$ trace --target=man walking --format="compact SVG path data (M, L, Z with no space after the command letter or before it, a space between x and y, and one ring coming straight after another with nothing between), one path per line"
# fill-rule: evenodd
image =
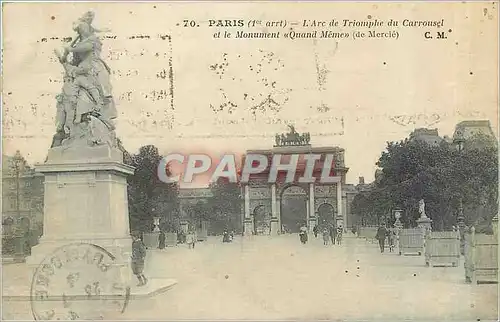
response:
M380 248L381 253L385 252L384 251L385 245L385 241L388 232L385 226L385 224L382 224L378 229L375 238L378 240Z
M332 223L329 228L330 232L330 236L332 244L333 245L335 245L336 237L336 229Z
M133 273L137 276L139 282L138 286L142 286L147 284L147 278L143 275L145 256L146 258L146 248L139 236L136 234L133 235L132 251L132 255L131 264Z

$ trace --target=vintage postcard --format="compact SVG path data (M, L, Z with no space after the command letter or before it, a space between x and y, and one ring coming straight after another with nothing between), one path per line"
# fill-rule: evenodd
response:
M498 309L498 1L313 2L188 1L173 2L3 2L2 11L2 320L229 320L442 321L497 321Z

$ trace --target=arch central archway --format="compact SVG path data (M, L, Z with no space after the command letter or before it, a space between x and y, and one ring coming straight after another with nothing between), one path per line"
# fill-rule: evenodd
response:
M334 208L331 204L327 203L322 203L318 208L318 227L321 229L328 228L331 226L336 226Z
M266 235L270 233L270 222L271 216L266 211L266 209L264 205L259 205L254 209L253 213L254 229L254 234L257 235Z
M307 225L308 201L308 196L306 190L299 186L292 185L292 186L287 187L282 191L280 201L280 222L285 232L293 233L297 233L302 225Z

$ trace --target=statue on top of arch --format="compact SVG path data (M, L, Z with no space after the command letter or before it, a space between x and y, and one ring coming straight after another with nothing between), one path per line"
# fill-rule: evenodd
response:
M95 15L92 11L88 11L83 16L73 23L73 30L77 32L77 36L69 46L65 47L62 53L56 50L54 51L64 69L62 92L57 97L56 132L54 136L51 148L59 146L68 147L77 147L101 145L107 144L113 147L117 145L114 120L117 116L117 112L113 98L110 77L111 70L101 57L102 44L96 33L110 30L100 30L92 26Z
M290 132L285 134L281 134L281 135L276 134L275 139L275 146L300 146L309 145L310 139L310 133L308 132L300 134L296 131L294 126L292 125L288 125Z

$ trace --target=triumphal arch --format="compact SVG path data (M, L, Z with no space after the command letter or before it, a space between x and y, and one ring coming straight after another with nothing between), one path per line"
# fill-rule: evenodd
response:
M243 222L245 235L260 234L269 234L274 235L289 232L294 232L299 226L306 225L310 232L316 224L321 227L331 225L345 228L346 215L343 211L342 198L342 186L345 182L345 177L348 170L344 163L344 149L337 147L314 147L309 143L310 139L309 133L298 134L291 125L290 132L285 134L276 135L276 143L271 149L263 150L248 150L242 161L245 165L245 158L252 154L267 155L270 164L274 156L280 155L282 160L295 155L303 156L313 154L320 155L320 159L314 165L313 172L314 176L319 178L327 160L333 159L331 176L327 182L323 182L318 179L314 182L305 183L298 180L287 182L281 179L270 183L269 176L270 166L260 173L250 176L248 182L242 184L242 193L244 200ZM294 208L288 209L289 214L285 216L284 212L288 205L283 201L288 198L298 198L303 200L305 205L302 209ZM297 178L306 172L304 164L299 161L296 172Z

